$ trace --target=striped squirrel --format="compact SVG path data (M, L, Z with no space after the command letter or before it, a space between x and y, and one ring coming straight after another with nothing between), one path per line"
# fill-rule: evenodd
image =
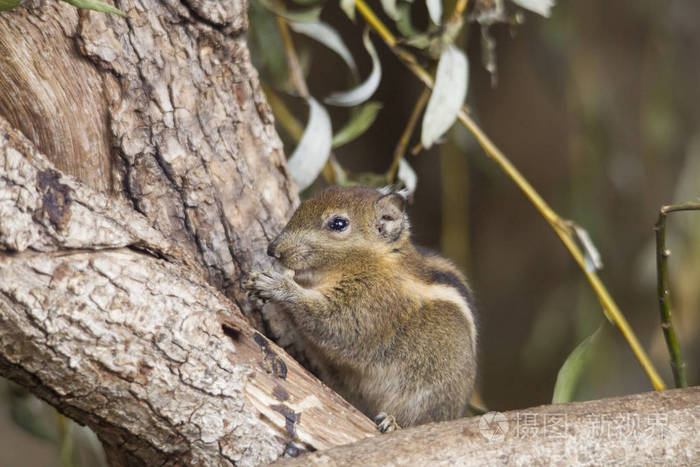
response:
M269 245L267 252L293 273L293 277L272 271L251 273L244 286L252 296L281 304L289 315L322 379L347 400L370 417L379 415L377 422L381 431L394 428L457 418L464 415L474 383L476 371L476 333L470 289L461 273L448 260L413 245L402 195L364 187L331 187L303 202L280 234Z

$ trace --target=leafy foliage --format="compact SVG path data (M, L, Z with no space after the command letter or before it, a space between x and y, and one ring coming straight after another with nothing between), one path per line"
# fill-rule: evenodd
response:
M453 46L449 46L442 53L437 69L434 88L427 105L423 121L421 139L424 148L430 148L456 121L458 112L461 108L466 96L468 84L468 62L463 52Z
M585 339L573 350L559 370L553 393L552 403L564 403L572 401L576 388L590 358L590 353L597 343L597 338L600 333L601 326L596 331Z
M320 19L323 9L338 7L355 23L358 8L364 9L364 15L374 15L364 1L341 0L337 3L303 0L287 3L271 0L253 0L251 6L251 24L254 54L259 63L273 109L279 123L298 144L290 159L290 170L300 189L305 190L320 174L330 183L348 184L369 182L375 185L396 184L412 193L417 183L417 177L404 157L408 142L415 129L415 118L410 118L403 139L398 142L394 162L385 174L353 174L342 168L330 151L359 137L372 126L381 107L380 102L368 102L382 82L382 66L368 28L362 35L362 43L373 64L369 75L360 82L356 61L344 40L334 27ZM487 29L494 22L509 22L511 17L505 13L504 0L475 0L469 13L466 8L469 2L458 0L451 15L445 15L442 0L426 0L420 4L411 0L379 0L383 13L392 21L399 34L395 46L398 53L418 53L417 59L422 63L435 65L437 69L435 84L425 109L425 102L416 102L416 112L423 112L420 139L423 148L428 148L440 140L453 125L467 95L469 65L466 55L454 44L464 25L472 21ZM308 49L295 43L296 36L289 31L313 40L335 52L347 66L354 85L345 91L333 92L321 101L326 105L350 108L350 118L337 130L313 89L309 90L304 77L307 67ZM299 117L289 110L287 102L295 95L311 103L312 111L302 138L298 136ZM515 4L544 15L549 13L554 0L513 0ZM413 23L418 8L426 14L424 30L417 29ZM491 44L487 69L495 73L493 44Z

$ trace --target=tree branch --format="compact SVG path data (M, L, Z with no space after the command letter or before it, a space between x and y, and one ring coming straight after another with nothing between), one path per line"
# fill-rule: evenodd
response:
M505 465L688 465L696 463L700 449L700 439L697 435L697 424L700 417L700 387L640 394L583 402L543 406L527 409L420 426L289 460L280 461L276 465L295 466L392 465L458 465L462 466Z
M286 450L321 449L375 435L374 425L251 327L232 302L208 284L204 272L190 256L152 227L146 218L132 209L127 203L92 190L71 177L63 175L4 120L0 120L0 252L0 320L0 373L22 384L72 418L91 427L111 451L140 464L234 464L251 465L274 460Z
M657 290L662 328L669 353L671 366L675 385L680 388L688 386L685 364L681 355L680 347L672 321L668 268L668 258L671 252L665 246L666 232L666 218L669 213L683 211L700 210L700 203L689 203L675 205L663 206L660 211L658 220L654 228L656 236Z

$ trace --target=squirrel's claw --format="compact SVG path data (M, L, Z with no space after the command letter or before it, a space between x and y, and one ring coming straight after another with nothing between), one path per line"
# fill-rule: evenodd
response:
M242 284L246 292L249 297L265 301L264 293L266 288L265 285L265 281L260 279L263 273L256 272L252 272L248 277Z
M260 300L266 302L276 297L279 292L283 276L273 271L267 271L265 272L254 272L250 273L247 279L243 283L243 287L249 296Z
M401 428L397 423L394 416L389 415L384 412L380 412L375 418L374 420L378 430L382 433L386 433L397 430Z

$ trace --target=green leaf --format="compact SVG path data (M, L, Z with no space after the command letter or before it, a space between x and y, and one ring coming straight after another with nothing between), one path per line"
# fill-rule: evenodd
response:
M551 8L554 6L555 0L512 0L513 2L522 7L541 15L545 17L549 17Z
M320 20L321 6L309 7L311 8L296 10L290 10L276 5L270 0L257 0L267 9L275 14L291 21L300 22L317 22Z
M354 113L344 127L337 132L332 141L333 148L346 144L355 139L367 130L375 120L378 113L383 104L372 101L364 104Z
M396 27L404 38L405 43L410 46L422 49L428 48L435 42L439 42L441 47L454 41L444 41L441 37L453 27L453 22L448 22L444 28L430 22L424 32L415 28L412 21L412 4L401 2L397 7L399 17L396 21Z
M53 424L48 421L44 413L39 412L31 406L28 400L18 400L13 402L10 407L10 416L13 422L24 431L38 438L53 441L57 438Z
M0 0L0 11L7 11L12 9L19 5L21 2L21 0Z
M355 4L355 0L340 0L340 6L342 10L346 13L350 20L355 21L356 13Z
M441 22L442 12L442 0L426 0L426 4L431 21L438 26Z
M585 268L587 272L594 272L603 268L602 258L598 250L587 231L578 225L574 224L572 227L580 244L582 250L584 254Z
M394 20L399 20L399 13L397 9L397 0L381 0L382 7L387 15Z
M590 358L590 352L596 342L602 327L601 325L596 331L585 339L573 350L559 370L553 393L552 403L565 403L571 401L575 390L586 366Z
M420 34L420 31L416 30L412 23L411 11L412 5L409 3L402 3L397 6L398 18L396 21L396 26L400 33L405 37L412 37L416 35Z
M403 184L404 188L400 192L406 197L411 197L416 190L417 182L417 175L413 169L404 158L400 158L398 169L396 177Z
M348 66L355 77L357 77L357 67L351 53L336 30L324 22L290 22L289 25L295 32L305 35L315 40L338 54Z
M78 8L88 9L100 12L103 12L115 14L124 17L128 16L125 13L113 6L96 0L62 0Z
M429 47L433 44L433 39L430 35L426 34L419 33L419 34L413 36L406 40L406 44L413 47L420 49L425 49Z
M421 140L424 148L428 149L452 126L463 103L467 93L469 71L467 58L462 51L453 46L449 46L441 54L436 73L435 84L426 108L422 123Z
M327 161L331 149L332 131L330 118L325 108L311 97L307 101L310 107L309 120L299 143L293 153L289 158L287 165L290 173L300 192L310 186L319 174Z
M369 37L369 31L365 30L363 37L363 43L372 60L372 71L366 80L350 90L333 93L326 98L324 102L331 105L350 107L357 105L369 99L376 90L380 83L382 74L381 65L378 55Z

